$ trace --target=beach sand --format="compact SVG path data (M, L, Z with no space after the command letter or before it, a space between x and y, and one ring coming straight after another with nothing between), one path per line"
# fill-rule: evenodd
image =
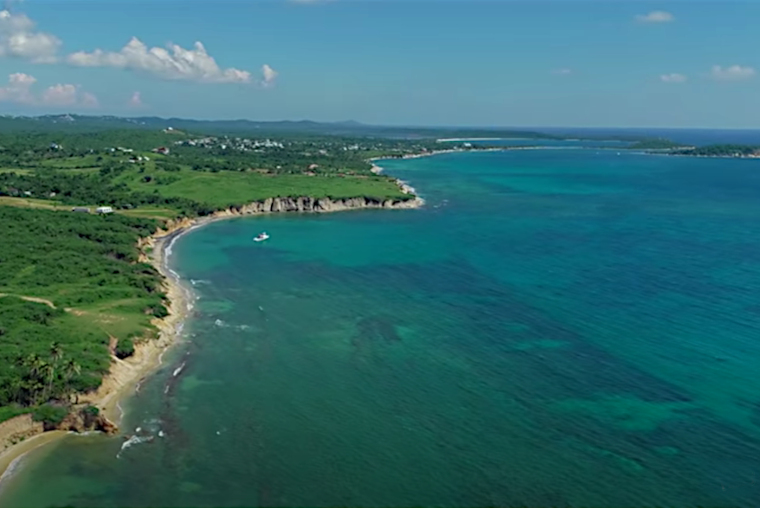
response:
M172 242L187 230L195 222L189 221L167 231L160 231L155 235L141 242L141 246L151 245L153 249L148 259L164 277L164 282L169 304L168 309L169 314L164 318L155 320L154 324L160 332L157 339L146 339L135 343L135 354L123 361L113 356L110 370L97 391L80 396L79 403L88 403L100 408L105 417L120 426L123 416L120 401L125 397L132 395L141 381L161 365L163 353L179 339L181 324L189 312L192 295L189 289L182 286L177 275L167 267L167 252ZM22 456L34 449L54 441L68 434L62 430L37 434L0 452L0 481L8 477ZM0 442L5 442L10 436L0 435Z
M193 296L191 290L182 285L178 275L169 268L168 263L172 243L183 234L209 223L241 215L228 209L202 218L186 218L171 222L166 230L160 229L153 235L139 241L138 248L144 253L148 247L152 249L149 255L142 254L139 260L151 263L163 276L169 305L167 317L152 321L159 331L158 339L146 339L135 343L135 353L124 361L113 356L110 371L104 378L98 390L92 393L80 395L79 403L88 403L100 408L104 416L119 426L124 416L120 401L135 393L141 382L161 365L163 354L179 339L182 324L192 308ZM41 433L0 451L0 479L6 478L11 464L17 463L20 458L33 449L63 437L68 432L55 431ZM404 193L416 194L415 190L404 182L396 180ZM414 207L422 206L425 201L417 196L414 201ZM6 442L11 436L0 434L0 443ZM379 173L383 169L373 163L372 172Z
M161 365L162 354L178 340L181 329L181 324L187 316L192 297L190 291L182 286L177 275L167 267L167 253L171 242L188 230L184 227L162 236L149 238L154 250L148 258L164 277L165 288L169 303L168 310L169 314L163 319L156 319L153 323L159 330L158 339L146 339L135 344L135 354L124 360L113 357L110 371L104 378L97 392L80 396L80 402L86 402L99 407L107 418L119 425L123 417L120 400L134 392L139 383Z

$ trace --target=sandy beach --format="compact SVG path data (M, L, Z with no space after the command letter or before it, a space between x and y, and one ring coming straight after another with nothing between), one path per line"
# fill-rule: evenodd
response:
M124 414L120 401L133 394L143 380L161 366L163 355L180 337L183 322L192 308L194 297L191 290L182 284L178 275L168 265L172 245L181 235L209 223L247 214L272 213L253 210L228 209L200 218L184 218L169 222L164 229L159 228L154 234L139 241L138 246L141 252L140 261L151 263L163 275L168 301L168 316L152 321L159 332L158 339L147 338L135 344L135 353L124 361L113 356L110 371L103 379L100 387L94 392L80 395L79 402L97 406L107 419L120 427ZM23 455L38 447L64 437L68 432L59 431L43 432L39 429L24 428L24 433L27 437L21 442L11 445L0 451L0 480L9 477L6 473L13 471L12 464L17 464ZM0 427L0 446L17 434L19 428L4 432ZM413 188L400 180L396 180L404 193L416 194ZM418 197L407 207L415 208L423 205L425 201ZM373 163L372 172L379 172L383 170ZM339 211L351 208L338 208L333 210L322 210L319 212Z
M192 296L190 290L182 286L178 276L167 266L171 243L189 228L182 227L160 236L149 237L144 245L153 247L148 258L163 276L168 300L168 315L162 319L156 319L152 322L159 330L158 339L146 339L135 344L135 354L124 360L113 357L110 372L105 376L101 385L97 391L80 397L80 401L89 403L98 407L108 419L120 426L123 416L120 400L132 394L139 382L161 365L162 354L178 340L183 322L191 308Z
M160 230L154 235L142 240L139 246L145 251L145 247L152 247L152 251L145 260L151 262L163 276L169 304L168 309L169 314L163 319L156 319L153 323L159 330L158 338L136 342L134 355L124 360L113 357L110 371L104 378L98 390L92 393L80 395L80 403L88 403L100 408L105 417L120 426L123 416L120 401L133 394L139 383L161 365L163 353L178 340L181 330L181 325L191 308L192 296L191 292L179 282L179 277L167 266L171 243L192 227L206 222L188 220L180 223L166 231ZM41 432L36 429L28 431L37 433L0 451L0 483L10 475L24 455L37 448L66 436L69 432L59 431ZM0 444L12 436L0 433Z

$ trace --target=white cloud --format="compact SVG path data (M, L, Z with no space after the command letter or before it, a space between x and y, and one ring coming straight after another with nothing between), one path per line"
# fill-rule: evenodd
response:
M733 65L728 67L724 67L717 65L712 67L710 75L716 80L727 81L735 81L752 78L756 73L755 69L747 66L745 67L738 65Z
M671 22L675 20L674 16L670 12L656 10L644 15L637 15L635 19L640 22L645 23L666 23Z
M551 70L552 74L559 75L568 75L572 74L572 70L568 68L561 68L557 69Z
M98 107L98 101L94 94L87 92L82 92L79 86L70 84L58 84L48 87L38 98L30 88L38 81L33 76L22 73L9 74L8 85L0 88L0 102L10 102L28 105L47 106L75 106L89 108Z
M113 67L148 73L164 79L175 80L184 80L209 83L251 83L251 73L234 68L222 69L206 51L202 43L195 42L193 49L185 49L175 44L169 44L167 49L156 47L149 48L135 36L118 53L97 49L90 53L82 51L70 54L66 59L71 65L87 67Z
M682 83L687 81L687 76L677 73L671 73L669 74L664 74L660 76L660 81L667 83Z
M77 87L71 84L57 84L47 88L42 95L42 103L49 105L60 106L70 106L76 104L78 98Z
M269 86L273 86L276 79L279 73L273 69L273 68L266 64L262 65L262 74L263 76L262 85L267 87Z
M137 108L141 107L144 105L142 101L141 94L142 93L138 91L134 91L128 102L129 106Z
M82 92L80 99L82 106L89 108L95 108L99 107L99 102L96 96L89 92Z
M56 61L56 54L62 42L52 34L34 31L35 23L24 14L14 14L7 10L0 11L0 57L7 56L27 59L37 63L50 63Z
M31 104L35 102L34 98L30 91L30 87L37 81L35 77L22 73L9 74L8 85L4 87L0 87L0 102L12 102L24 104Z

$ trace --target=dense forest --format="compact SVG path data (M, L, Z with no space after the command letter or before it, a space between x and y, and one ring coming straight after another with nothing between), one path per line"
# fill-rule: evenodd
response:
M62 404L70 402L74 393L96 388L110 363L109 344L126 353L131 349L133 338L149 335L151 317L164 317L167 312L159 274L152 265L138 262L137 239L153 233L158 222L116 215L100 216L0 206L0 254L0 396L0 420L49 400L55 400Z

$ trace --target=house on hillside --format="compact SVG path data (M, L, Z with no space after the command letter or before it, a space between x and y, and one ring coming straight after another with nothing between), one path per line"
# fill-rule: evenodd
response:
M113 213L113 211L112 207L107 206L104 206L96 208L96 213L99 214L106 214Z
M152 150L153 152L158 153L164 155L168 155L170 152L169 148L165 147L161 146L163 147L159 147Z

